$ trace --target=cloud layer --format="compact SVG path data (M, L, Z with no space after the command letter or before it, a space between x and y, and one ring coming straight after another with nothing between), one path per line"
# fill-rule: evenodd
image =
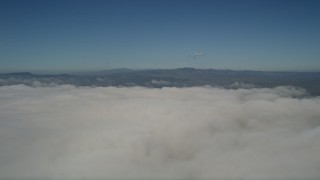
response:
M151 89L139 87L128 88L102 87L91 88L87 87L77 88L73 86L40 87L34 88L22 85L0 87L0 177L7 177L100 178L257 178L311 178L320 177L320 98L291 98L305 95L303 90L287 87L279 87L271 89L248 89L228 90L208 87L190 88L173 88Z

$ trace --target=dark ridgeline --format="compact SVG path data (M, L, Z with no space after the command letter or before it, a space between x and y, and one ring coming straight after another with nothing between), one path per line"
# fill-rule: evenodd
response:
M293 86L306 89L309 94L315 96L320 96L320 72L277 72L255 71L216 70L212 69L179 68L177 69L156 69L134 70L122 68L120 69L116 69L87 73L70 74L48 75L44 75L34 74L27 72L12 73L0 75L0 86L9 85L24 84L30 86L49 86L68 84L78 86L140 86L157 88L166 87L179 87L210 86L236 89L237 88L250 88L254 87L261 88L267 88L279 86Z

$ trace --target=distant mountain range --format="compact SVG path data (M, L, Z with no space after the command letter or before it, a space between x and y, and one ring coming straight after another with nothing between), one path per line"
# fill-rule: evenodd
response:
M180 68L176 69L156 69L136 70L122 68L116 69L86 73L71 74L45 75L33 74L29 72L20 72L16 73L0 74L0 86L8 85L23 84L30 86L52 86L65 84L69 84L77 86L140 86L157 88L166 87L178 87L209 86L229 88L251 88L255 87L259 88L263 87L292 86L304 88L312 95L320 95L320 72L276 72L254 71L219 70L211 69Z

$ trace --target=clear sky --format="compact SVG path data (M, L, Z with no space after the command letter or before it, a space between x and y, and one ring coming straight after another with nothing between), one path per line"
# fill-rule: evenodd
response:
M20 0L0 0L0 71L58 71L99 70L124 67L137 69L152 68L172 68L185 67L227 69L271 70L296 70L300 71L311 70L320 70L320 1L268 0L254 0L250 1L238 0L233 1L227 0L220 1L208 0L112 0L95 1L91 0L84 1L78 0Z

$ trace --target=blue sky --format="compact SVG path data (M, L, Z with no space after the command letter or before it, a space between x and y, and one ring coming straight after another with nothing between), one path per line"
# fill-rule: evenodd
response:
M169 0L117 0L111 1L51 0L28 1L1 0L0 11L0 71L76 71L99 70L124 67L137 69L152 68L171 68L186 67L224 69L233 69L303 71L320 70L320 1L268 0L237 1Z

